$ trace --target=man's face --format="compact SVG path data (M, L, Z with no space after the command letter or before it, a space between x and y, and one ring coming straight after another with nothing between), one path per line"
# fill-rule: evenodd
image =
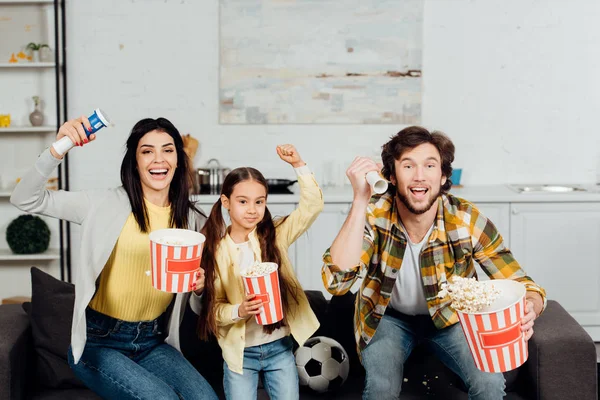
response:
M422 214L429 210L436 201L440 193L441 187L446 181L446 177L442 176L441 163L441 157L436 147L429 143L425 143L418 146L403 153L399 159L395 161L395 176L391 176L391 181L397 188L397 193L400 200L412 214Z

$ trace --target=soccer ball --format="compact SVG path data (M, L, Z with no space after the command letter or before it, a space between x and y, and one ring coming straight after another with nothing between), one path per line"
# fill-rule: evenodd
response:
M299 384L321 393L338 389L344 383L348 376L349 370L349 362L347 353L338 342L328 337L318 336L309 339L300 347L295 352L296 363L299 379Z

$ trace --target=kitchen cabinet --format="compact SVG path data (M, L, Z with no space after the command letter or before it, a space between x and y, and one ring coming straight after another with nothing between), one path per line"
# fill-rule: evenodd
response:
M306 233L301 236L297 242L297 261L296 272L299 280L305 290L322 290L327 297L329 296L323 285L321 275L321 268L323 264L322 257L326 249L330 247L342 226L349 212L351 203L330 203L326 202L323 210L316 220Z
M585 328L595 341L600 341L600 202L545 203L511 203L510 234L512 250L516 258L528 274L537 282L546 289L548 298L556 300Z
M29 267L35 265L58 278L67 279L66 255L68 239L66 223L50 218L41 217L49 227L51 234L49 249L42 254L18 255L12 253L5 239L6 229L10 222L23 213L10 204L9 199L17 179L31 167L40 153L50 144L64 115L64 63L61 56L62 18L62 0L0 0L0 7L4 32L10 32L10 36L0 34L0 89L0 114L11 114L10 126L0 128L0 144L3 154L0 163L0 298L30 294L31 288ZM18 57L18 63L8 61L30 42L48 44L52 50L54 61L30 62ZM32 96L40 96L44 121L42 126L32 126L28 117L34 108ZM68 183L63 165L59 171L58 187L64 187ZM48 186L57 186L56 181Z

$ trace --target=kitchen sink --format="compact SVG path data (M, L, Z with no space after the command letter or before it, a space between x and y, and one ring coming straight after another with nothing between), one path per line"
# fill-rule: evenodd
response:
M580 185L572 185L570 184L566 185L544 184L510 184L512 185L507 185L509 188L519 193L563 193L580 192L584 192L589 191Z

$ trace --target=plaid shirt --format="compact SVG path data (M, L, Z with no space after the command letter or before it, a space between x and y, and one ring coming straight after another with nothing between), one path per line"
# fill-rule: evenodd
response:
M441 283L451 276L474 277L476 273L473 261L477 262L491 279L512 279L522 282L528 291L534 291L540 294L546 307L546 291L528 277L505 245L495 226L470 202L445 193L437 201L438 209L433 231L420 254L420 268L428 309L435 326L440 329L450 326L458 322L456 312L450 307L451 301L449 297L437 298ZM401 223L393 195L387 193L372 198L367 210L362 252L360 263L356 266L344 271L332 262L329 248L323 257L322 279L327 290L334 295L341 295L347 292L359 277L364 278L357 297L354 317L355 327L355 336L360 354L373 336L390 300L407 245L407 235Z

